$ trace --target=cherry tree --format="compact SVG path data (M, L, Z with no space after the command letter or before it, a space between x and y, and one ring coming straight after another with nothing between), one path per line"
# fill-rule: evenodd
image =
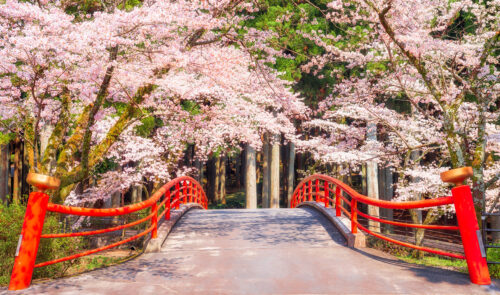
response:
M2 132L12 132L23 138L27 144L31 169L38 172L54 175L61 179L61 188L55 200L64 200L80 184L89 183L93 172L105 158L114 157L123 168L118 178L115 171L107 173L101 180L103 191L93 187L94 196L103 196L114 187L121 189L145 178L158 182L170 179L185 144L195 142L205 154L218 147L236 140L249 142L258 145L258 134L265 129L273 129L292 136L294 131L291 119L305 112L305 108L299 99L288 90L288 84L279 80L276 73L265 65L280 53L264 46L268 33L248 30L244 38L238 32L245 11L255 11L252 1L147 1L139 7L127 10L111 9L86 14L68 15L60 2L33 4L10 0L0 6L0 118ZM161 123L145 136L137 135L137 129L146 118L156 119ZM266 59L255 59L255 50L268 52ZM195 113L182 107L187 101L196 107ZM125 167L130 162L140 162L134 169ZM48 139L44 144L44 134ZM74 197L72 202L82 197Z
M327 137L314 139L312 148L317 158L328 161L360 163L368 159L387 161L398 167L404 164L401 172L409 177L425 179L426 171L434 171L440 167L452 167L473 166L473 191L476 201L486 198L490 210L497 208L498 196L498 156L499 112L498 54L494 49L498 48L499 30L498 13L500 9L500 1L489 2L433 0L424 1L372 0L335 0L328 4L327 18L335 28L330 32L302 32L308 38L324 49L325 53L304 65L302 70L314 73L331 62L343 65L331 73L340 82L332 87L334 95L321 103L322 119L329 123L308 123L332 132ZM422 182L418 184L427 188L426 193L416 194L414 190L400 187L400 198L405 199L437 194L442 191L439 187ZM383 129L379 132L387 138L384 142L367 142L364 136L367 123L377 124ZM389 105L395 101L408 104L408 112L397 111ZM419 153L421 162L410 160L410 154L415 151ZM353 122L347 128L341 120L346 118ZM311 143L304 143L305 149Z

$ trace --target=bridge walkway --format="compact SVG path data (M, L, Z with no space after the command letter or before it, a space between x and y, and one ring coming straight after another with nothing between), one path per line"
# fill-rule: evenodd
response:
M495 287L470 284L468 276L457 272L408 264L397 260L390 256L371 249L355 250L348 248L344 239L332 224L317 211L307 208L300 209L216 210L191 210L176 225L163 245L160 253L145 254L129 262L73 277L35 284L21 293L26 294L251 294L459 294L495 294L500 290Z

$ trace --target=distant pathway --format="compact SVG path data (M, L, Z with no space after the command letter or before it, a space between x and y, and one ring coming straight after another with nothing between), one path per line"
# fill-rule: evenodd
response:
M466 274L434 268L417 266L402 262L378 251L367 249L362 251L346 248L344 239L330 223L319 213L311 209L260 209L256 210L194 210L187 213L175 227L159 253L146 254L129 262L77 276L34 285L23 294L190 294L434 294L500 294L497 287L472 285Z

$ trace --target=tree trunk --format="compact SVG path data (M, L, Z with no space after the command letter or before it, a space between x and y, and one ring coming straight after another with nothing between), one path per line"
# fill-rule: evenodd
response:
M288 164L288 168L287 187L288 185L287 192L287 204L289 208L291 206L291 202L294 189L295 164L295 146L293 142L289 142L289 153Z
M8 202L8 197L9 193L10 195L8 181L9 183L9 160L10 156L9 149L9 144L5 144L0 146L0 201L7 202Z
M111 207L114 208L120 207L121 199L121 194L120 192L116 192L112 194L111 201ZM118 224L119 222L119 216L114 216L112 219L112 223L114 224Z
M202 166L203 168L201 161L197 158L195 158L194 163L194 165L197 170L196 180L200 183L202 183Z
M362 178L362 193L363 195L367 195L367 169L366 165L362 164L361 172Z
M214 188L213 186L214 191L213 193L216 203L219 203L220 201L219 187L220 185L220 173L221 157L219 156L216 158L214 158L214 169L215 175Z
M379 168L379 172L380 185L379 189L380 199L389 201L392 200L393 194L393 186L392 188L393 180L393 173L391 167L387 167L383 168ZM393 209L380 208L380 213L383 219L393 221ZM392 226L388 224L382 224L382 229L384 233L388 233L392 232Z
M238 189L238 191L241 187L241 158L239 154L235 156L235 185Z
M269 208L270 183L270 152L269 144L267 136L264 137L263 150L263 158L262 167L263 173L262 196L262 208Z
M227 158L226 156L222 156L220 160L220 195L220 199L222 203L222 204L226 204L226 187L225 189L226 183L226 172Z
M210 203L215 203L215 195L214 193L216 185L215 178L215 158L211 157L207 162L207 196Z
M13 194L12 198L13 202L19 202L20 198L20 193L21 193L20 189L21 179L21 168L22 164L21 159L21 142L19 138L14 139L14 164L13 185Z
M140 197L138 193L138 186L133 186L131 190L131 203L134 204L140 202Z
M272 145L271 156L271 165L270 194L270 208L279 208L280 206L279 202L280 192L279 174L280 164L280 152L279 135L275 135Z
M254 148L249 145L247 145L245 149L245 183L246 205L246 209L257 209L257 200L256 177L256 153Z
M367 175L367 196L374 199L379 199L378 176L378 164L374 161L368 161L366 165ZM367 140L377 141L377 128L376 124L369 123L367 127ZM375 221L369 220L369 230L376 232L380 232L380 223ZM378 217L380 214L378 206L368 206L368 211L369 215Z

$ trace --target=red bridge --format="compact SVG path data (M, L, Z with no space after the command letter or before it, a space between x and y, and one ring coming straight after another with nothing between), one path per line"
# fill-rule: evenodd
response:
M451 190L451 196L412 202L394 202L371 199L358 193L339 180L323 175L313 175L300 182L294 192L290 209L228 210L207 210L207 199L202 186L191 177L180 177L166 184L146 201L124 207L107 209L94 209L65 206L49 203L49 196L42 191L51 185L42 186L43 181L33 181L41 191L30 195L25 219L10 283L9 290L23 290L22 294L77 294L105 294L109 293L138 294L158 292L177 293L222 293L253 294L298 293L415 293L459 293L468 294L499 292L498 286L491 284L484 251L478 234L479 230L469 186L458 185ZM33 269L91 254L115 247L146 235L150 237L145 254L129 262L70 278L65 278L30 286ZM35 264L40 239L95 235L131 227L148 221L150 226L144 231L121 241L73 255ZM373 230L359 219L405 227L459 231L462 238L464 254L415 245L391 238ZM118 216L150 209L150 215L127 224L94 231L41 235L46 211L83 216ZM407 264L376 250L365 248L365 234L406 247L467 261L469 275L438 269ZM458 225L452 226L411 224L387 220L364 213L357 208L360 203L390 209L410 209L449 205L455 207ZM445 180L461 184L461 180L452 175Z

